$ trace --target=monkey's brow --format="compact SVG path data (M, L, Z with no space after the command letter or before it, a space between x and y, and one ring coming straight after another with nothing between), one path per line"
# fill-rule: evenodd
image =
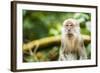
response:
M74 24L70 21L69 21L65 24Z

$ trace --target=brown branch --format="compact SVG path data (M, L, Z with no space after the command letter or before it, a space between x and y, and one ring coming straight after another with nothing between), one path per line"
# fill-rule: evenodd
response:
M30 49L34 49L35 47L40 48L42 48L56 45L60 45L61 41L61 36L51 36L53 37L48 37L37 40L35 40L23 45L23 51L26 51ZM90 43L91 39L90 41L90 36L86 35L82 35L82 36L84 40L85 45L86 44Z

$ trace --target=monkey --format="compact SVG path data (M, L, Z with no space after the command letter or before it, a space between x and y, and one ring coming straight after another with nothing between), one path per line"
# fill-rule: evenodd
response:
M86 50L85 48L83 39L80 33L80 26L79 22L75 19L69 18L70 19L66 19L63 23L62 30L61 43L61 47L59 53L59 59L60 61L73 60L82 60L87 59L87 55Z

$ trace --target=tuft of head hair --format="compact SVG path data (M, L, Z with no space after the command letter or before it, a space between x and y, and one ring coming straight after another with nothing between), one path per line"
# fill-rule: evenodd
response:
M67 19L63 22L63 25L65 25L69 22L71 22L75 25L79 26L79 22L75 19L71 18Z

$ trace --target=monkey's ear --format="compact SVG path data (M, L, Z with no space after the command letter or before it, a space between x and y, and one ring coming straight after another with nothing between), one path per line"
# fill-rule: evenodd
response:
M68 20L67 19L63 22L63 26L65 26L65 24L66 24Z
M78 20L74 19L73 21L75 25L76 23L76 26L80 26L80 24Z

